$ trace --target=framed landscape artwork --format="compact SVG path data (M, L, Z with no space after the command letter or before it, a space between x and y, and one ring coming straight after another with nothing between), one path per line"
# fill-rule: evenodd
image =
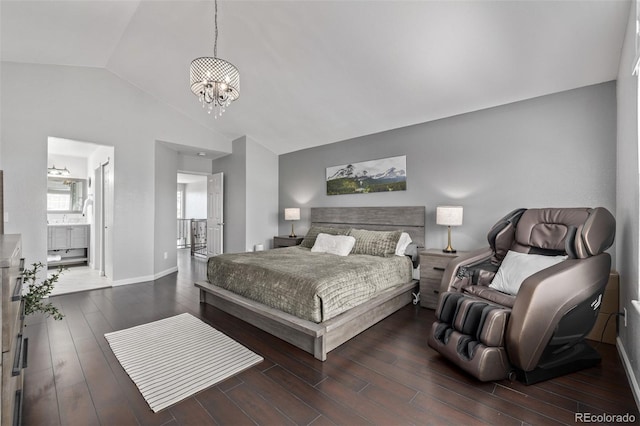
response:
M381 159L348 164L326 168L326 175L327 195L354 194L377 192L402 191L406 190L406 156L399 156Z

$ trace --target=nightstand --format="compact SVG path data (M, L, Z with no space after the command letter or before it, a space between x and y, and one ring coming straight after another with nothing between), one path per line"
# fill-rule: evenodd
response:
M428 249L420 252L420 306L432 309L436 308L438 302L441 282L443 277L445 268L450 261L460 255L462 252L454 253L446 253L439 249Z
M284 236L274 236L273 241L273 247L276 248L286 247L299 245L305 237L299 236L294 237Z

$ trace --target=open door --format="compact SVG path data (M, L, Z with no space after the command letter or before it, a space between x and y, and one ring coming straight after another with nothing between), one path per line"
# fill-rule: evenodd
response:
M223 254L223 229L224 225L223 214L223 172L209 175L207 181L207 257Z
M113 246L112 242L113 228L113 189L114 184L113 177L113 167L110 161L109 160L101 165L102 189L102 227L101 231L102 235L101 239L102 247L101 271L101 275L113 279Z

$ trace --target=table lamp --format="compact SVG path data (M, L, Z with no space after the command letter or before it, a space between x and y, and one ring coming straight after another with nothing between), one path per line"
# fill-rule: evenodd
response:
M294 231L294 225L293 221L301 220L300 219L300 209L298 208L285 208L285 213L284 211L285 219L285 220L292 221L291 226L291 234L288 236L295 239L296 235Z
M456 253L456 250L452 248L451 241L451 226L458 226L462 225L463 221L463 207L459 206L438 206L436 210L436 223L439 225L443 225L448 227L448 243L447 247L442 252L449 253Z

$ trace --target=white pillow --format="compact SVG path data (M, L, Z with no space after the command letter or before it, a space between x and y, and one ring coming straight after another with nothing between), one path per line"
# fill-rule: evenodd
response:
M408 233L404 232L402 232L397 244L395 254L398 256L403 256L405 255L405 251L407 247L412 241L412 240Z
M566 260L568 256L550 256L520 253L512 251L508 251L489 287L508 294L515 295L518 293L520 287L524 280L535 273Z
M311 252L327 253L342 256L347 256L351 251L355 244L356 240L353 236L339 235L334 235L319 233L313 246Z

